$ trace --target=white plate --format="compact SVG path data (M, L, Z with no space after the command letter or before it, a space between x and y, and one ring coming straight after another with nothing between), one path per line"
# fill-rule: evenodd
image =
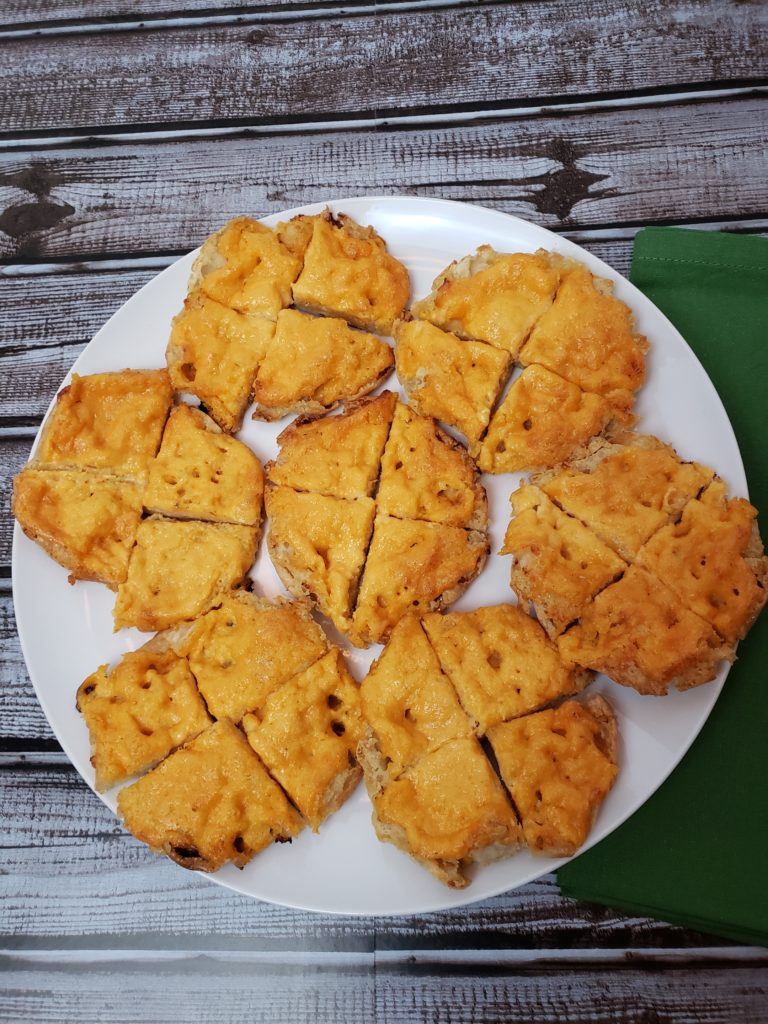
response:
M745 474L730 423L710 380L680 335L650 301L604 263L563 238L519 219L486 209L441 200L387 197L337 200L328 205L376 228L410 271L414 298L427 294L434 276L454 258L462 257L484 242L505 251L533 251L541 246L583 260L593 272L616 281L616 295L632 307L640 329L651 340L648 381L639 398L640 428L672 443L683 457L699 459L714 467L736 494L746 494ZM465 904L520 886L564 862L522 854L478 870L470 886L463 891L448 890L397 848L377 842L370 821L370 806L362 785L316 836L307 830L290 845L272 846L241 871L229 866L212 877L215 881L260 899L303 909L344 914L418 914ZM14 600L22 647L38 698L64 750L87 783L93 787L87 730L75 707L75 688L101 663L114 662L148 638L135 630L112 634L112 593L98 583L67 584L66 573L15 527L13 561ZM592 845L628 818L668 776L699 731L716 700L727 671L724 667L716 681L691 691L662 698L643 697L600 676L592 686L607 695L619 714L621 769L617 783L602 808L587 845ZM173 264L131 298L96 335L73 367L80 373L162 366L171 317L181 308L193 253ZM491 557L485 570L454 608L462 610L511 600L508 559L497 555L508 520L508 496L517 487L518 476L485 477L491 512ZM276 453L275 436L285 424L267 425L247 420L241 435L265 462ZM284 593L263 545L252 573L258 592L271 596ZM368 652L351 651L352 670L360 680L378 647ZM265 219L269 225L298 213L318 213L325 204L315 204ZM114 811L115 790L102 797ZM394 375L385 386L396 387Z

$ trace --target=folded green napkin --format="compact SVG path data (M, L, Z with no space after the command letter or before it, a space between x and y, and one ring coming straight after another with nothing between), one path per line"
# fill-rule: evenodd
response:
M589 902L595 902L753 944L768 945L768 609L738 648L738 659L703 730L679 766L653 797L618 830L558 872L562 893ZM768 540L768 477L765 447L768 400L768 239L702 231L649 228L637 235L630 279L670 318L696 353L719 392L735 430L745 464L752 503L760 510L763 537Z

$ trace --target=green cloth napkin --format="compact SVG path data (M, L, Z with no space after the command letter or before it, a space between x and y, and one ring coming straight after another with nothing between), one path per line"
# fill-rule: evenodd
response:
M614 833L559 871L558 878L563 894L749 943L768 945L768 609L738 648L738 659L705 726L683 761L653 797ZM768 533L768 477L765 452L768 400L768 239L692 230L649 228L637 234L630 278L669 317L698 356L720 394L734 428L744 460L752 503L759 509L764 539Z

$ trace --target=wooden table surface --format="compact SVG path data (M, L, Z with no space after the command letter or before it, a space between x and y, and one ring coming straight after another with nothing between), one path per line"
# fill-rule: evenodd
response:
M42 415L73 360L104 320L141 285L231 217L246 212L258 216L331 196L402 193L465 200L515 214L564 234L626 273L635 232L645 224L674 224L739 232L767 233L766 3L689 0L485 3L435 0L378 3L245 0L236 7L208 0L5 0L0 7L0 428L4 517L0 526L0 761L2 768L0 923L3 938L0 1021L138 1021L398 1022L620 1021L640 1024L768 1021L768 951L564 899L551 875L513 892L460 910L411 918L344 918L299 912L248 900L155 856L129 836L68 764L37 704L16 638L10 587L10 479L24 462Z

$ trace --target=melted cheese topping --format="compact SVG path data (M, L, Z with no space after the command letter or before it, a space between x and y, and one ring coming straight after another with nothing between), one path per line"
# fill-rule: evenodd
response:
M165 515L252 526L257 526L261 519L263 492L263 472L256 455L244 444L226 435L203 413L186 405L181 405L172 412L166 428L158 457L152 465L144 501L145 508Z
M259 365L265 354L274 332L274 323L263 318L246 316L213 301L199 290L190 294L181 313L174 318L166 355L170 376L175 390L195 395L206 407L215 421L229 433L239 428L246 408L250 401L252 385Z
M378 479L380 460L388 437L397 398L392 392L384 392L380 397L363 400L346 413L288 427L278 438L281 447L277 459L266 468L271 483L340 498L371 497Z
M73 373L71 383L59 393L56 404L45 426L36 457L38 464L46 466L65 466L104 469L125 475L143 476L157 452L172 399L171 385L166 371L123 370L119 372L98 374L82 377Z
M202 273L201 288L213 300L240 312L275 317L280 310L291 303L291 285L298 275L301 265L299 258L284 244L276 232L247 217L240 217L228 223L211 241L215 248L201 268ZM207 255L204 246L203 257Z
M267 490L266 505L270 526L268 537L269 553L283 582L289 591L297 596L310 595L320 609L342 632L349 628L349 617L355 590L363 565L375 514L375 503L366 497L350 500L297 492L289 488L269 486Z
M257 529L226 524L212 524L194 521L176 521L153 517L141 522L130 561L126 582L120 585L114 611L115 629L131 626L146 631L160 630L203 614L220 601L224 593L241 582L254 560L258 536Z
M339 807L357 783L361 774L353 756L362 735L358 688L348 671L340 650L334 648L308 669L273 692L267 699L259 713L246 715L243 724L249 742L316 832L325 817Z
M382 824L403 828L411 855L429 860L462 861L488 846L498 843L516 847L520 840L520 829L500 784L476 740L470 737L452 740L422 758L400 778L388 785L374 801L375 813Z
M224 599L220 607L197 619L178 650L187 656L200 690L212 714L217 718L226 717L238 723L245 713L261 706L269 693L294 675L303 671L324 654L328 646L325 634L313 620L306 602L271 602L246 593L236 592Z
M499 394L511 363L511 357L507 352L480 342L465 341L425 321L410 321L395 327L397 374L407 393L411 404L419 413L439 419L462 432L472 446L477 443L488 425L491 409Z
M538 321L521 353L520 360L523 366L538 362L587 391L603 395L621 412L628 413L632 405L635 393L645 381L645 353L648 347L646 339L634 333L632 313L626 305L608 294L610 282L595 279L584 267L577 267L566 274L551 308Z
M622 579L603 590L585 610L579 623L557 639L563 660L604 672L617 682L647 693L665 693L671 684L693 686L715 677L720 660L733 654L720 643L713 630L706 622L683 607L672 590L642 569L631 566Z
M379 513L376 521L354 616L354 628L349 638L357 645L386 641L392 629L408 610L415 609L423 612L457 599L483 567L487 553L487 539L485 535L453 527L424 522L400 520Z
M385 243L372 228L364 228L343 215L336 220L329 217L320 217L315 220L312 238L305 252L303 269L293 289L293 297L296 304L309 310L343 318L353 325L380 334L391 334L393 321L401 315L408 300L410 288L408 270L387 252Z
M562 461L577 447L602 430L614 414L609 403L600 396L583 392L579 388L541 366L531 365L514 381L504 401L494 415L480 453L479 464L481 470L493 473L516 472L552 467Z
M634 445L609 445L604 447L597 458L584 468L568 469L544 482L542 488L558 505L593 529L599 537L625 559L632 560L643 543L660 527L678 516L689 500L712 480L713 471L697 463L681 463L671 448L651 438L637 437Z
M416 616L405 616L395 627L387 647L371 668L361 686L361 699L363 715L375 732L381 752L389 761L388 770L392 778L396 778L420 757L449 740L471 734L472 724L463 710L451 683L444 674Z
M481 246L475 254L453 264L434 281L432 294L412 307L414 315L469 340L483 341L504 349L512 356L516 356L537 320L551 307L560 278L560 273L547 253L525 254L499 254L489 246Z
M187 866L214 871L230 860L241 868L259 851L274 841L290 839L301 831L303 823L278 786L270 777L240 731L228 720L221 720L172 755L136 783L122 790L118 796L118 810L129 830L140 840Z
M580 616L583 610L595 595L624 571L626 563L577 520L560 511L539 488L524 484L511 497L513 516L507 529L501 553L514 555L511 578L512 586L522 601L530 601L535 605L537 617L552 639Z
M546 710L496 727L488 734L505 783L521 816L525 838L531 851L550 856L572 856L583 843L590 830L595 813L612 786L617 773L617 767L604 750L601 724L584 706L574 701L568 701L554 709Z
M259 368L254 387L254 399L257 404L257 414L267 419L278 418L304 403L320 410L332 408L343 399L362 395L373 389L392 368L393 356L391 347L373 335L354 330L343 320L329 317L312 317L292 309L279 313L274 340Z
M744 556L752 541L757 510L744 499L726 500L726 488L722 481L716 480L703 494L701 500L691 501L684 510L680 522L668 526L656 533L638 555L638 564L643 565L670 586L685 605L712 625L730 643L742 638L766 601L766 590ZM762 576L766 570L766 561L762 559Z
M141 485L87 472L25 468L14 480L13 511L24 532L60 564L70 570L74 578L100 581L113 588L125 580L131 551L141 516Z
M476 468L463 447L436 426L433 420L416 414L406 406L398 404L382 461L377 503L379 511L403 519L418 519L446 525L483 529L487 526L487 509L486 494L479 480Z
M584 674L578 675L563 665L556 648L535 620L513 605L500 605L478 609L472 612L425 616L424 626L442 667L456 688L464 708L478 722L481 734L500 722L532 711L557 698L580 690L588 680Z
M110 673L103 665L82 683L77 693L77 706L84 716L89 730L93 755L91 760L96 772L96 788L101 791L151 768L178 746L197 735L210 725L211 720L199 695L186 661L172 653L153 653L141 649L126 655Z

